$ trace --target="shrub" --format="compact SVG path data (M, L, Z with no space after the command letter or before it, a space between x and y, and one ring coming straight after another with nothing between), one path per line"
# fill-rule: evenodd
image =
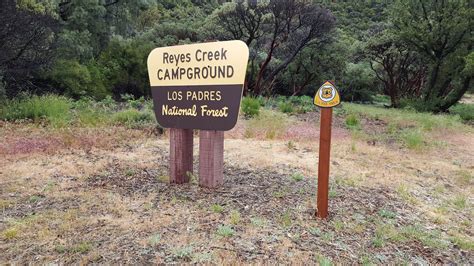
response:
M231 227L226 225L222 225L218 227L217 231L217 235L224 237L230 237L234 235L235 233L234 229Z
M304 176L300 173L295 173L291 175L291 177L293 180L298 182L303 180L304 178Z
M474 104L468 104L458 103L450 108L449 110L451 113L459 115L461 118L462 119L467 122L474 122Z
M359 119L356 115L352 114L350 114L346 117L345 122L346 126L351 129L358 129L360 127L360 123Z
M127 109L114 114L112 120L113 123L125 126L132 128L139 128L156 122L155 118L152 112L148 111L144 111L142 112L135 109Z
M130 108L140 109L144 107L145 105L145 100L143 96L137 99L132 95L130 94L125 94L121 95L121 97L122 100L126 101Z
M104 69L100 66L94 63L92 63L85 65L73 60L59 60L48 75L48 76L55 85L64 90L65 93L71 97L78 98L82 96L89 96L100 99L106 96L108 92L105 77L103 73Z
M342 82L340 82L339 91L341 96L341 100L345 101L358 102L371 102L373 97L376 93L380 91L379 86L379 82L376 77L370 66L366 61L361 63L354 64L352 63L348 63L344 72Z
M108 97L99 102L96 101L90 97L82 97L82 98L72 103L72 111L75 123L77 125L84 127L95 127L109 124L111 123L113 107L115 107L115 101Z
M239 211L237 210L233 210L230 214L230 220L231 224L236 225L238 225L241 220L241 216Z
M56 127L60 127L65 126L69 122L70 116L71 101L63 96L51 95L38 96L34 95L35 96L25 96L21 98L6 101L2 106L0 110L0 119L12 121L26 119L30 119L36 122L41 120L45 120L52 125Z
M212 212L217 213L221 213L225 210L224 209L221 205L217 204L213 204L211 207Z
M296 113L305 113L314 110L313 99L308 96L293 96L287 97L283 96L279 96L273 99L269 99L268 102L272 107L277 107L281 112L289 114Z
M253 117L259 114L261 105L260 100L256 98L248 97L244 97L242 100L242 111L246 117Z
M293 113L294 111L293 105L289 102L283 101L284 102L280 102L278 106L279 110L284 113Z

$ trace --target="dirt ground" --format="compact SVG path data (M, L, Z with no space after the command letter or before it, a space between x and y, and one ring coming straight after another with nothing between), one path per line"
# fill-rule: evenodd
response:
M197 168L190 184L171 186L168 182L168 136L149 131L120 128L54 130L32 125L0 124L0 263L164 263L183 262L240 263L377 263L453 263L470 264L474 262L473 240L474 196L473 176L474 168L474 132L435 131L432 136L442 144L419 150L411 150L389 142L374 142L355 137L338 117L334 123L331 157L330 217L326 220L315 219L318 137L318 113L296 116L284 136L270 140L258 136L244 138L245 120L240 120L236 128L226 133L224 185L214 190L198 187ZM363 121L363 130L376 132L385 126L375 121ZM194 140L195 168L198 164L198 137Z

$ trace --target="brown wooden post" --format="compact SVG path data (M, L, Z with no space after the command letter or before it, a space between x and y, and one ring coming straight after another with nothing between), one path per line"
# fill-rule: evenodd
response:
M223 166L224 144L224 131L208 130L200 130L199 151L199 182L200 186L208 187L213 188L217 187L223 183Z
M170 173L170 183L182 184L190 181L190 176L193 172L193 129L184 129L170 128L170 157L169 161Z
M322 218L326 218L328 215L328 205L329 183L330 150L331 140L332 108L321 108L320 135L319 157L318 170L318 180L317 203L317 209L316 213L317 217Z

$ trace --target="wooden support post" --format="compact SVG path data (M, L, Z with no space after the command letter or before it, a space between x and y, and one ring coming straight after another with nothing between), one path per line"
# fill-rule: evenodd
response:
M170 173L170 183L180 184L189 182L190 176L193 172L193 129L184 129L170 128L170 157L169 161Z
M206 130L200 130L199 151L199 182L200 186L208 187L213 188L217 187L223 183L223 166L224 144L224 131Z
M322 218L326 218L328 215L328 205L329 183L330 152L331 138L332 108L321 108L320 135L319 157L318 170L318 178L317 201L317 208L316 213L317 217Z

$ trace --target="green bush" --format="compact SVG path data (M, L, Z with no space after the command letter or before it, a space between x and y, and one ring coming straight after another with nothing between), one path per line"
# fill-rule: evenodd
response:
M351 129L358 129L360 126L360 122L358 117L354 114L350 114L346 117L345 122L346 126Z
M101 101L96 101L90 97L82 97L82 98L72 103L72 112L75 124L84 127L94 127L106 125L110 124L111 122L112 115L116 108L116 104L114 100L108 97L107 97Z
M137 97L150 95L148 74L147 69L147 57L151 50L155 47L152 42L146 41L141 38L131 39L125 39L119 36L114 36L110 41L105 49L98 58L97 62L104 70L104 75L107 81L107 87L110 88L115 97L124 94L131 94Z
M109 92L105 84L106 83L104 73L103 74L104 69L98 65L92 62L88 64L82 64L77 61L71 60L58 60L49 74L49 77L53 83L63 90L69 97L79 98L85 96L89 96L98 99L104 98Z
M374 95L381 91L379 87L379 82L375 75L370 66L367 62L362 62L356 64L352 63L348 63L344 72L343 78L339 84L338 88L341 96L341 100L345 101L356 102L371 102Z
M284 113L290 114L299 113L305 113L314 110L314 106L312 97L306 96L293 96L287 97L283 96L279 96L275 98L271 98L267 100L267 104L271 107L275 107L279 110Z
M459 115L461 118L462 119L467 122L474 122L474 104L468 104L458 103L450 108L449 110L451 113Z
M140 109L144 107L146 102L143 96L136 99L133 95L129 94L123 94L122 96L121 94L121 99L125 101L129 106L130 107L136 109Z
M138 128L156 123L155 117L153 113L149 111L139 111L135 109L127 109L114 114L112 120L114 124L126 126L132 128Z
M279 110L284 113L290 114L294 112L294 110L293 106L290 102L284 101L282 102L280 102L278 106Z
M7 100L2 106L0 110L0 119L12 121L26 119L30 119L36 122L44 120L56 127L66 126L70 119L71 101L64 96L50 95L39 96L33 95L35 96L24 96L21 98L11 100Z
M110 114L103 110L98 109L93 107L89 108L87 108L76 110L75 115L75 119L78 124L83 127L95 127L108 124L110 119Z
M256 98L248 97L244 97L242 100L242 111L246 117L253 117L259 114L261 105L260 100Z

